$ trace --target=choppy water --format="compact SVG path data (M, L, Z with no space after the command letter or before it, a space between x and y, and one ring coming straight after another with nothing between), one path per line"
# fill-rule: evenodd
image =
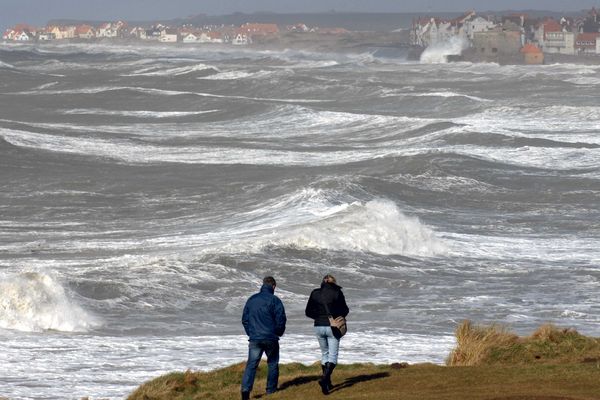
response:
M141 382L171 370L214 368L245 360L246 344L239 318L246 298L258 289L263 275L274 275L290 321L282 343L282 361L313 362L319 357L310 322L302 315L308 295L327 271L337 276L351 307L349 335L342 342L341 362L443 361L453 345L452 333L458 321L503 322L526 334L544 321L576 327L586 334L599 335L600 240L600 67L576 65L500 66L493 64L425 64L405 62L402 56L379 53L352 55L321 54L293 51L273 52L214 47L108 46L79 45L0 46L0 367L0 395L16 398L54 399L86 396L122 398Z

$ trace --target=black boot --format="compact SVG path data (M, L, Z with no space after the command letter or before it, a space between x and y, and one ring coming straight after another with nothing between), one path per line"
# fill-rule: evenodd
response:
M242 391L241 394L241 400L249 400L250 398L250 392L244 391Z
M328 395L330 390L332 390L333 386L331 381L331 377L332 373L336 366L336 364L328 362L327 362L324 368L323 372L323 376L321 380L319 380L319 384L321 387L323 394Z
M318 382L321 387L323 394L327 395L328 393L328 386L326 376L327 368L327 364L330 364L328 363L324 364L321 364L322 372L322 376L319 380Z
M330 363L330 362L326 364L326 371L325 371L327 387L328 391L330 391L333 389L333 385L331 380L331 376L336 366L336 364L334 363Z

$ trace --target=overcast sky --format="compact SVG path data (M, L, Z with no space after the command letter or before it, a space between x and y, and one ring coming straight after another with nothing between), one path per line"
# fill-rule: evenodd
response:
M95 20L143 20L166 19L198 14L220 15L241 12L249 13L260 11L267 11L279 13L343 11L374 12L422 12L463 11L469 9L480 10L532 9L558 11L576 11L600 6L600 0L298 0L294 1L288 0L54 0L0 0L0 29L22 22L34 25L44 25L48 20L61 18Z

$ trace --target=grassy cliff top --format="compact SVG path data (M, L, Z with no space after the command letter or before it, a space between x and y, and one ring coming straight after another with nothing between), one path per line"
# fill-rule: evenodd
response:
M528 337L519 337L498 326L477 326L465 321L457 330L457 346L448 358L448 366L425 364L409 365L405 363L386 365L363 364L339 365L333 375L334 388L328 397L334 399L425 400L569 400L600 399L600 339L586 337L573 330L544 326ZM173 372L145 383L129 396L127 400L160 400L239 399L241 378L244 368L244 362L225 368L209 372ZM311 399L324 397L317 382L322 372L318 363L308 366L294 363L280 366L279 392L269 396L268 400L289 399ZM252 398L265 398L266 365L262 362L256 377Z

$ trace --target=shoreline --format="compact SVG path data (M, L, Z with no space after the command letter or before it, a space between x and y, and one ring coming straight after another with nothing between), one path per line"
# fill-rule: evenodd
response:
M374 53L378 51L388 53L383 57L392 58L398 58L408 62L419 62L421 54L427 49L408 44L408 30L402 30L393 32L349 32L341 35L316 33L303 33L289 32L278 36L261 38L250 44L242 45L211 43L165 43L156 41L128 39L68 39L43 42L16 42L2 41L0 45L7 46L30 45L35 47L69 45L137 46L160 47L172 47L178 49L233 49L255 51L302 51L318 53L351 54ZM600 65L600 55L574 55L550 53L544 53L545 59L543 65L562 64L589 65ZM447 63L459 62L484 63L496 63L500 65L526 65L517 54L498 61L482 59L470 49L466 49L459 55L446 54Z

